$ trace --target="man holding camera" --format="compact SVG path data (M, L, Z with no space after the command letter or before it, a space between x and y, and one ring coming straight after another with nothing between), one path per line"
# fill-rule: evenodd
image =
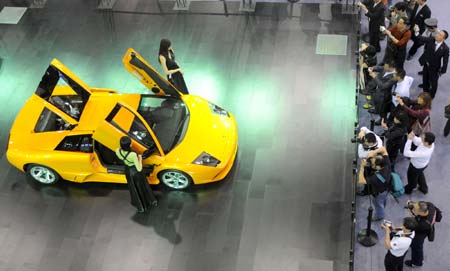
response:
M403 65L406 58L406 50L407 44L411 37L411 32L408 28L409 21L407 17L402 17L397 21L399 22L388 29L384 29L383 33L388 37L387 45L385 50L385 54L383 62L386 62L390 60L396 61L395 62L396 69L403 69Z
M384 147L381 147L368 153L368 159L362 159L359 174L358 183L364 185L364 189L360 195L372 195L374 199L375 215L372 221L378 221L384 218L384 210L386 203L388 191L388 186L391 179L391 169L390 160L387 151Z
M368 1L358 2L358 5L365 14L369 19L369 32L370 44L374 46L377 52L380 52L380 26L384 25L384 21L385 17L384 15L385 11L385 6L381 0L374 0L372 1Z
M395 61L390 60L385 63L383 67L374 67L371 69L369 69L369 76L373 78L372 83L373 87L368 85L368 87L373 94L371 96L374 107L368 110L369 113L378 114L382 117L374 123L376 125L381 125L381 118L386 118L390 108L391 98L392 89L396 82L394 78L395 70L396 72L395 65L396 67Z
M403 261L406 254L410 246L415 235L414 231L417 226L417 222L414 218L410 217L403 218L403 225L399 228L395 228L393 224L389 221L385 221L381 226L385 231L385 246L388 251L385 257L384 263L386 271L403 271Z
M413 25L414 34L417 38L419 36L425 37L429 37L434 38L439 31L438 26L438 20L435 18L428 18L424 20L424 21L426 28L426 29L420 36L420 29L418 25ZM415 54L420 47L424 45L424 43L418 39L415 39L413 44L408 53L407 60L410 60Z
M359 143L358 148L358 155L360 159L367 158L370 151L372 151L382 147L383 143L381 138L366 127L361 127L358 135L358 139L355 141Z
M423 264L424 253L423 252L423 245L426 237L428 237L430 241L434 240L434 222L440 222L442 218L442 212L430 202L418 201L420 202L413 202L408 200L405 208L409 210L411 215L417 222L417 226L415 229L415 235L412 241L411 246L411 260L404 261L407 266L414 267L422 266Z
M428 165L434 150L434 146L435 137L433 133L429 132L422 133L421 137L415 136L414 132L410 132L404 148L403 155L410 158L410 163L408 168L407 175L408 184L404 187L406 194L411 194L414 189L419 185L419 190L424 194L428 194L428 188L424 174L424 170ZM417 147L413 152L411 149L412 142Z

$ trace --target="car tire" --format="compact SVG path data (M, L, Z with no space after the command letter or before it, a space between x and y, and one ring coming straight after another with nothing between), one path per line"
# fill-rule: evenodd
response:
M31 164L26 167L27 176L31 178L34 181L40 184L47 185L55 184L59 181L60 177L54 170L48 167L42 165L36 164Z
M185 172L173 169L168 169L170 170L165 170L161 171L158 175L159 181L167 187L173 190L182 190L186 189L192 185L192 178L186 173Z

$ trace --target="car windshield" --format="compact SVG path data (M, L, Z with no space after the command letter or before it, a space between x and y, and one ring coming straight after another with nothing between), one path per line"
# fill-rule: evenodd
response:
M142 95L138 111L152 129L165 153L167 153L175 147L183 138L187 129L189 117L189 112L185 104L181 99L164 96Z

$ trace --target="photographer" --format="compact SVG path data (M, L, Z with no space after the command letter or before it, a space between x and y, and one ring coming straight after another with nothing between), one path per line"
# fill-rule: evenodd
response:
M396 65L394 61L389 61L385 63L383 67L374 67L371 69L369 69L369 74L373 79L374 84L375 88L370 91L374 94L371 95L372 101L374 108L369 109L368 112L374 114L378 114L382 117L374 123L379 126L381 123L381 118L386 118L388 112L390 107L392 89L396 82L394 78L395 70L395 65Z
M384 135L386 140L386 148L388 152L391 163L392 172L394 170L395 162L399 152L402 148L405 142L405 138L407 134L407 130L408 120L407 113L400 111L394 117L392 122L387 123L382 120L381 126L385 131Z
M388 221L380 225L385 231L385 246L388 251L385 257L384 263L386 271L403 271L403 260L410 246L415 235L414 231L417 226L417 222L414 218L410 217L403 218L403 225L399 228L395 228L393 224Z
M435 144L434 146L435 137L433 133L427 132L423 133L420 137L414 136L416 135L412 132L408 134L408 138L405 144L403 155L410 158L410 162L407 173L407 177L408 183L405 187L405 194L411 194L414 189L419 185L419 190L424 194L428 194L428 188L424 174L424 171L428 165L434 150ZM417 148L412 151L411 148L412 142Z
M358 2L358 6L362 11L369 19L369 32L370 44L374 46L377 52L380 52L380 26L384 25L384 20L385 6L381 0L375 0L371 1L366 1Z
M380 137L374 133L366 127L361 127L358 135L358 139L355 141L359 143L358 148L358 154L359 158L363 159L368 157L369 152L377 149L381 147L382 147L383 143Z
M408 27L409 21L407 17L401 17L395 25L388 29L386 29L382 32L388 37L383 63L391 60L395 61L395 67L398 69L403 69L403 65L406 58L406 50L407 44L411 36L411 32Z
M380 148L369 152L367 160L363 159L360 166L358 182L364 185L363 191L358 193L360 195L372 195L374 199L375 215L372 221L378 221L384 218L384 210L386 203L388 191L388 186L391 179L391 169L390 162L387 151L384 147ZM378 177L381 176L385 181Z
M412 242L411 247L411 260L404 261L406 265L412 267L423 266L423 245L427 235L430 241L434 240L434 222L440 222L442 218L442 212L430 202L418 201L420 202L413 202L408 200L405 207L407 209L410 211L411 216L413 216L417 222L417 226L415 230L415 235Z

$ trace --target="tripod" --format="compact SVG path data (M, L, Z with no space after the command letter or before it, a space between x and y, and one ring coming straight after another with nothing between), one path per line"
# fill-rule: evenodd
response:
M372 201L371 185L367 184L366 184L368 189L369 199L369 204L367 220L367 228L363 229L358 233L357 238L358 242L362 245L366 247L370 247L375 245L378 241L378 237L377 233L373 230L371 229L372 221L372 216L373 212Z

